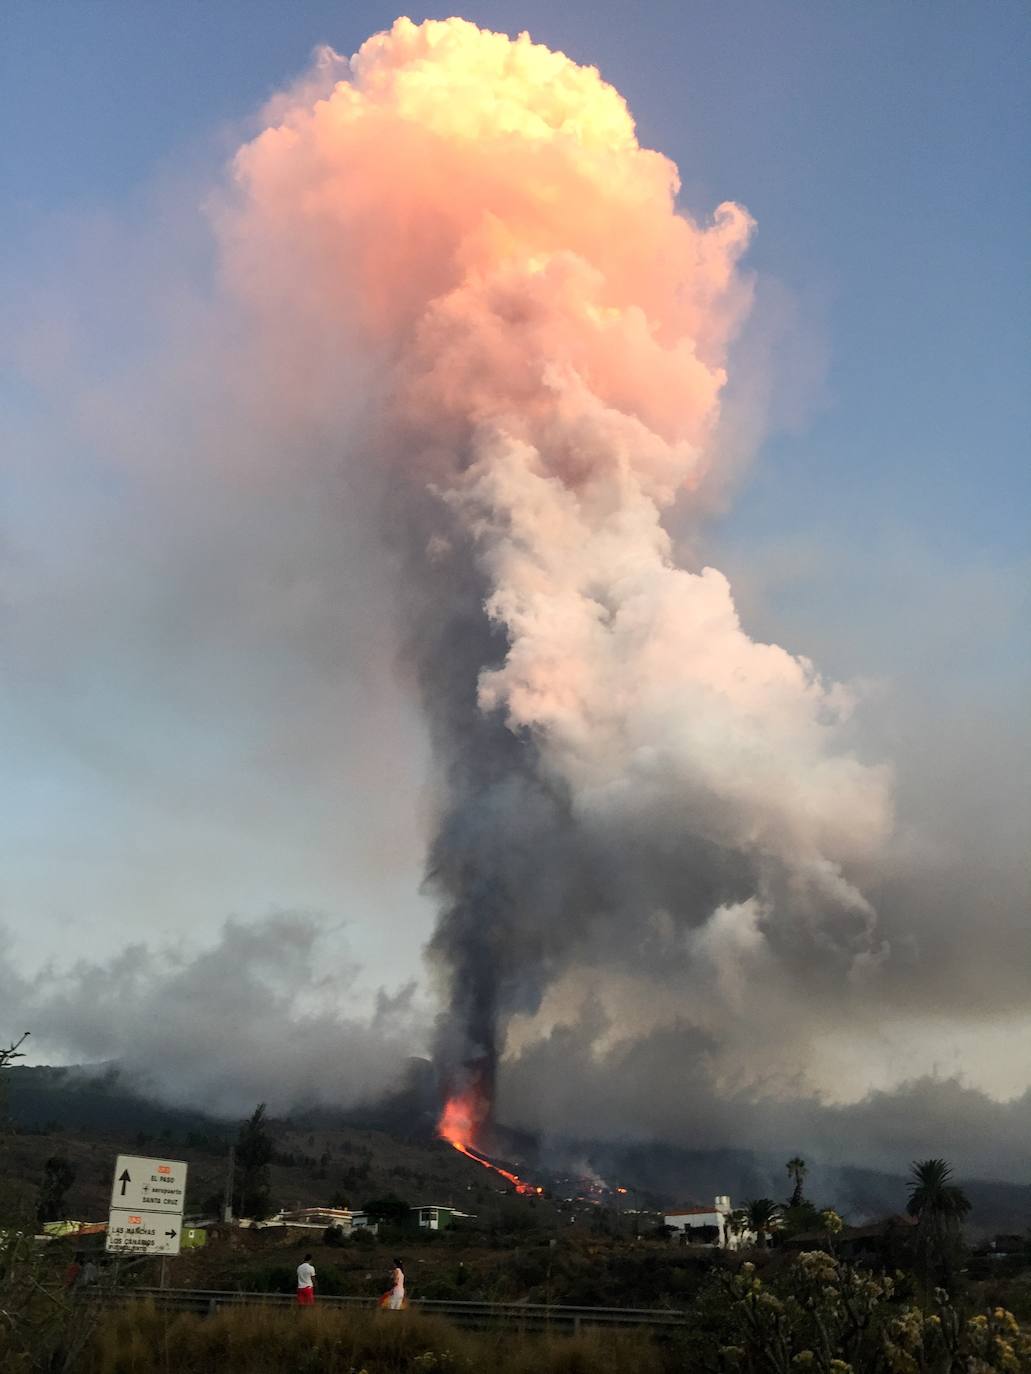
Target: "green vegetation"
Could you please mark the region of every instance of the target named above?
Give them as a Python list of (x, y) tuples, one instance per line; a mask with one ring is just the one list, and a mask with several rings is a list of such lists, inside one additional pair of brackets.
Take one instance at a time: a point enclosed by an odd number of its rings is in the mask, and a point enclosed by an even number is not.
[[(695, 1350), (683, 1366), (685, 1371), (722, 1369), (751, 1374), (951, 1374), (962, 1369), (970, 1374), (1027, 1374), (1031, 1369), (1031, 1338), (1012, 1314), (1000, 1307), (965, 1318), (942, 1289), (926, 1307), (905, 1298), (906, 1280), (846, 1265), (823, 1251), (800, 1254), (791, 1266), (767, 1282), (752, 1263), (745, 1263), (735, 1275), (721, 1274), (698, 1308), (703, 1320), (694, 1333)], [(718, 1359), (714, 1362), (706, 1352), (715, 1346)]]

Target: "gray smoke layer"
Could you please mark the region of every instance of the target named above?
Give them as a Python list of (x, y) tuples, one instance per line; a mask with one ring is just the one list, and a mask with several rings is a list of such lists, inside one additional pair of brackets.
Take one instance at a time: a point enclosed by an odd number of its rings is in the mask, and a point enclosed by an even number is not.
[[(777, 1163), (776, 1188), (783, 1188), (783, 1161), (799, 1152), (816, 1164), (857, 1166), (903, 1176), (913, 1159), (944, 1155), (968, 1178), (996, 1178), (1026, 1183), (1027, 1138), (1031, 1125), (1031, 1088), (1004, 1102), (955, 1077), (923, 1075), (837, 1106), (807, 1092), (801, 1083), (790, 1094), (749, 1084), (736, 1089), (716, 1080), (710, 1066), (721, 1047), (684, 1022), (641, 1036), (618, 1040), (603, 1054), (597, 1051), (598, 1025), (587, 1018), (555, 1031), (507, 1066), (499, 1108), (504, 1117), (551, 1136), (576, 1137), (588, 1121), (598, 1138), (634, 1146), (658, 1140), (695, 1152), (752, 1151)], [(841, 1188), (828, 1177), (827, 1188)]]
[(139, 1092), (184, 1107), (239, 1117), (264, 1100), (275, 1113), (315, 1103), (344, 1108), (379, 1100), (396, 1086), (412, 1046), (425, 1038), (426, 1025), (410, 984), (392, 994), (379, 990), (371, 1014), (347, 1016), (348, 993), (361, 987), (360, 969), (342, 955), (343, 932), (310, 913), (280, 913), (252, 923), (226, 921), (213, 943), (150, 947), (136, 942), (110, 961), (79, 960), (67, 965), (53, 963), (28, 977), (0, 959), (0, 1001), (7, 1024), (31, 1028), (33, 1060), (117, 1064), (123, 1078)]

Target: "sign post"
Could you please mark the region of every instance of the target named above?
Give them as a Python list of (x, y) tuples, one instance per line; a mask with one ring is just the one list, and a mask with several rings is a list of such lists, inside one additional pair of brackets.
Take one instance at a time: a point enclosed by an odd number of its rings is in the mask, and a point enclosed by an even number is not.
[(151, 1256), (173, 1256), (179, 1254), (185, 1197), (187, 1169), (186, 1162), (119, 1155), (115, 1165), (106, 1246), (109, 1253)]

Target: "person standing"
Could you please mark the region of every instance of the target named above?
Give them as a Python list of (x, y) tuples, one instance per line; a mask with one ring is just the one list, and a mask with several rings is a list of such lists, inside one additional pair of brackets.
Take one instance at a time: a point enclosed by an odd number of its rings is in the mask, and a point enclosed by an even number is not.
[(393, 1261), (394, 1267), (392, 1273), (392, 1286), (389, 1297), (388, 1306), (389, 1310), (399, 1310), (404, 1306), (405, 1290), (405, 1279), (402, 1261), (396, 1257)]
[(302, 1262), (297, 1269), (297, 1305), (314, 1305), (315, 1299), (314, 1281), (315, 1277), (315, 1269), (311, 1262), (312, 1254), (306, 1254)]

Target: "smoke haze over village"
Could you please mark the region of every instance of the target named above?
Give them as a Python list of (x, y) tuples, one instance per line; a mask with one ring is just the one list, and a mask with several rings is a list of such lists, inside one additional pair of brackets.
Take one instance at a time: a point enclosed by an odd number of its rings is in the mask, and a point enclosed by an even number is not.
[[(395, 1085), (410, 1055), (432, 1055), (445, 1076), (496, 1059), (498, 1120), (538, 1134), (806, 1152), (821, 1160), (888, 1167), (925, 1153), (947, 1154), (966, 1173), (1022, 1179), (1031, 1119), (1027, 550), (1001, 510), (995, 538), (959, 532), (963, 502), (1017, 503), (1016, 414), (985, 428), (981, 475), (939, 501), (936, 419), (916, 441), (900, 422), (890, 453), (834, 449), (834, 409), (872, 410), (836, 372), (834, 319), (788, 251), (771, 261), (754, 188), (692, 165), (692, 130), (664, 136), (660, 107), (633, 126), (642, 75), (612, 73), (585, 38), (567, 59), (559, 33), (509, 40), (493, 21), (414, 24), (377, 14), (343, 56), (325, 44), (276, 95), (211, 115), (236, 124), (100, 205), (23, 210), (3, 248), (10, 410), (0, 531), (6, 795), (0, 998), (11, 1033), (30, 1027), (37, 1062), (117, 1062), (149, 1092), (218, 1112), (371, 1102)], [(941, 396), (917, 368), (911, 405), (930, 415)], [(912, 502), (890, 465), (916, 470)]]

